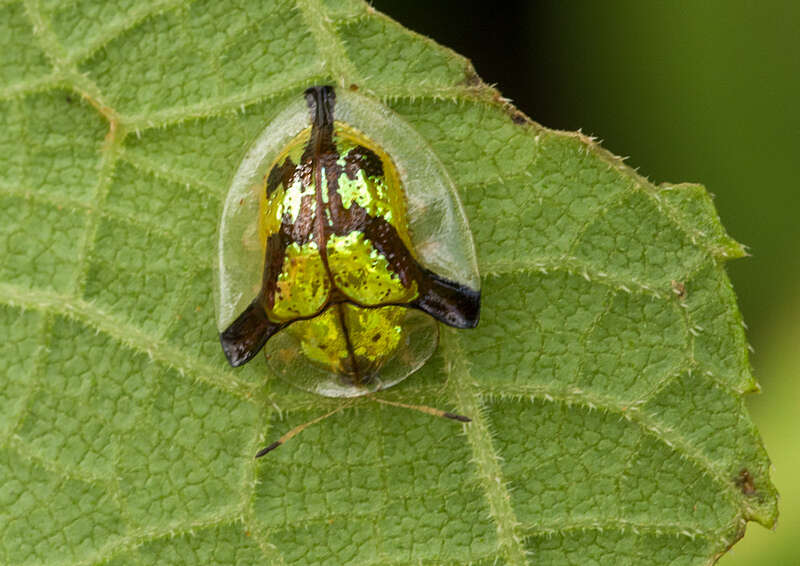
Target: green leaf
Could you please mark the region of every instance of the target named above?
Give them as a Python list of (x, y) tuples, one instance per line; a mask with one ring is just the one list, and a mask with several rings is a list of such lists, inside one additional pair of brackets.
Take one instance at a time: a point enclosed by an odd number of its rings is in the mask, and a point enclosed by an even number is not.
[[(755, 390), (740, 316), (723, 264), (744, 250), (724, 233), (706, 190), (692, 185), (654, 186), (584, 136), (545, 129), (527, 119), (477, 78), (467, 61), (394, 23), (359, 0), (207, 2), (164, 0), (111, 2), (32, 0), (0, 3), (0, 320), (5, 338), (0, 344), (0, 562), (7, 564), (487, 564), (708, 564), (742, 536), (747, 520), (773, 525), (778, 511), (766, 453), (743, 405), (742, 394)], [(459, 187), (476, 240), (483, 279), (484, 315), (477, 331), (444, 331), (439, 353), (423, 370), (384, 395), (389, 400), (443, 407), (473, 417), (467, 426), (365, 401), (322, 422), (260, 461), (252, 457), (258, 449), (294, 426), (338, 406), (338, 401), (306, 394), (271, 378), (262, 358), (235, 371), (227, 367), (217, 340), (211, 287), (216, 225), (229, 179), (252, 138), (308, 85), (327, 83), (377, 98), (420, 133)]]

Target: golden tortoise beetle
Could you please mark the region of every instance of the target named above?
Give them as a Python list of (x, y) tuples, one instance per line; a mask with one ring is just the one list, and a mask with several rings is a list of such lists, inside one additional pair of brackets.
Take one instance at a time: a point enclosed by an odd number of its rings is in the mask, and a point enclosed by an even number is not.
[[(432, 249), (428, 242), (416, 241), (408, 195), (393, 159), (374, 141), (353, 125), (334, 119), (336, 96), (331, 86), (315, 86), (304, 91), (310, 123), (276, 154), (259, 190), (257, 224), (262, 259), (260, 286), (253, 300), (219, 333), (224, 354), (233, 368), (249, 362), (266, 344), (268, 364), (279, 375), (302, 388), (327, 396), (348, 397), (363, 395), (393, 385), (420, 368), (435, 350), (438, 335), (435, 320), (456, 328), (474, 328), (479, 321), (480, 291), (428, 268), (421, 250)], [(439, 203), (458, 199), (453, 190), (446, 198), (432, 196)], [(474, 253), (471, 240), (460, 246)], [(462, 228), (451, 233), (470, 234)], [(446, 241), (437, 243), (439, 249), (448, 245)]]

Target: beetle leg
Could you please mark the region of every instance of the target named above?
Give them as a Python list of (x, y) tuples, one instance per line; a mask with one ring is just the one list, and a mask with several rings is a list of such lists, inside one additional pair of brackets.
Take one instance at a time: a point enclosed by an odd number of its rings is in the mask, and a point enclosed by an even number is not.
[(417, 281), (420, 296), (409, 304), (420, 309), (447, 325), (457, 328), (473, 328), (477, 326), (479, 320), (480, 306), (480, 292), (440, 276), (433, 272), (420, 266)]
[(269, 338), (286, 325), (282, 323), (275, 323), (268, 318), (258, 296), (227, 329), (219, 335), (223, 350), (231, 366), (236, 367), (240, 366), (252, 359), (262, 348)]

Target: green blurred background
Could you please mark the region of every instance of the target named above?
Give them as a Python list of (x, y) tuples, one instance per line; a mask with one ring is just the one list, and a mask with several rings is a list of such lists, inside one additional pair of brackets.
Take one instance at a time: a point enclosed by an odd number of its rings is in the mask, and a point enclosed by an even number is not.
[(479, 74), (536, 121), (550, 128), (582, 130), (603, 140), (603, 145), (618, 155), (630, 156), (628, 163), (656, 183), (686, 181), (703, 183), (714, 196), (720, 217), (731, 235), (749, 247), (752, 257), (727, 264), (754, 347), (751, 360), (763, 392), (747, 399), (752, 416), (761, 432), (774, 465), (773, 478), (781, 493), (779, 524), (774, 532), (750, 523), (746, 537), (718, 562), (723, 566), (768, 565), (800, 565), (800, 469), (800, 252), (800, 194), (796, 177), (800, 172), (800, 1), (693, 0), (667, 1), (642, 0), (518, 2), (499, 2), (460, 0), (373, 0), (373, 5), (413, 30), (428, 35), (472, 60)]

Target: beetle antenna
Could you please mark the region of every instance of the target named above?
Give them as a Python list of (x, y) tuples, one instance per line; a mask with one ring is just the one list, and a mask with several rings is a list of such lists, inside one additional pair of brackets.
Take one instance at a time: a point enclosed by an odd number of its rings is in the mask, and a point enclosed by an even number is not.
[(328, 418), (346, 408), (352, 406), (352, 402), (347, 404), (344, 404), (329, 412), (297, 426), (292, 429), (279, 438), (279, 439), (258, 452), (255, 457), (260, 458), (286, 442), (295, 436), (299, 434), (308, 427)]
[(407, 404), (378, 398), (370, 396), (372, 400), (378, 403), (414, 410), (437, 417), (447, 418), (466, 423), (471, 422), (471, 418), (466, 416), (445, 411), (428, 406)]
[[(299, 434), (307, 428), (324, 420), (341, 411), (354, 405), (354, 402), (341, 405), (329, 412), (297, 426), (286, 433), (276, 441), (262, 449), (256, 454), (255, 458), (260, 458), (288, 441)], [(404, 408), (424, 413), (432, 416), (450, 419), (465, 423), (472, 422), (469, 417), (424, 405), (417, 405), (409, 404), (377, 398), (370, 394), (365, 395), (372, 401), (382, 404)]]

